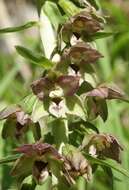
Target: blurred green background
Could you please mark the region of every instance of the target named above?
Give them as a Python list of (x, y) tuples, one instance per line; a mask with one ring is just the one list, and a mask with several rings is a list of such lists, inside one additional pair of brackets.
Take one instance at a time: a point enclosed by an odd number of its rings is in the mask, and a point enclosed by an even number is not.
[[(119, 31), (119, 33), (113, 37), (99, 40), (96, 41), (99, 51), (104, 55), (104, 59), (97, 63), (97, 71), (100, 81), (105, 82), (112, 82), (116, 84), (129, 96), (129, 0), (100, 0), (101, 6), (107, 21), (106, 28), (107, 31)], [(24, 59), (17, 54), (14, 47), (16, 45), (22, 45), (40, 53), (41, 51), (41, 45), (38, 30), (36, 27), (23, 32), (0, 35), (0, 110), (8, 105), (19, 102), (20, 100), (30, 92), (30, 83), (41, 74), (41, 70)], [(101, 132), (108, 132), (114, 134), (120, 141), (124, 148), (122, 156), (122, 166), (129, 171), (129, 104), (117, 101), (112, 101), (108, 103), (109, 109), (109, 118), (105, 124), (101, 119), (96, 119), (97, 126)], [(30, 20), (38, 20), (38, 16), (36, 10), (35, 1), (29, 0), (0, 0), (0, 29), (9, 26), (13, 26), (22, 24)], [(99, 169), (96, 173), (93, 182), (89, 185), (89, 189), (94, 190), (105, 190), (112, 189), (110, 178), (104, 174), (103, 170)], [(12, 189), (13, 179), (9, 176), (10, 166), (8, 165), (0, 166), (0, 189), (4, 190), (8, 189)], [(121, 175), (114, 172), (114, 190), (127, 190), (129, 186), (129, 180)], [(15, 143), (10, 141), (5, 141), (0, 137), (0, 158), (1, 158), (10, 154)], [(2, 122), (0, 122), (0, 129), (2, 129)]]

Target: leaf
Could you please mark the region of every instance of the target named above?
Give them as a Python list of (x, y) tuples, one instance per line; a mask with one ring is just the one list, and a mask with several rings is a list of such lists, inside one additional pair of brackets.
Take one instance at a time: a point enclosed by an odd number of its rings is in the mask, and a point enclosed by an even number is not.
[(22, 31), (35, 26), (38, 26), (38, 22), (36, 21), (29, 21), (31, 22), (27, 22), (26, 24), (20, 26), (14, 27), (9, 27), (1, 29), (0, 30), (0, 34), (6, 33), (10, 33), (15, 32)]
[(51, 61), (43, 56), (41, 55), (36, 54), (30, 50), (24, 47), (20, 46), (16, 46), (16, 49), (19, 54), (25, 58), (31, 61), (35, 64), (45, 69), (49, 69), (52, 68), (53, 64), (52, 61)]
[(16, 121), (15, 121), (11, 119), (7, 119), (3, 126), (2, 133), (2, 138), (6, 139), (6, 138), (10, 137), (12, 139), (14, 137), (16, 130)]
[(98, 108), (99, 114), (105, 123), (106, 119), (107, 121), (108, 115), (108, 109), (107, 104), (105, 100), (98, 100), (96, 103), (96, 104)]
[(94, 6), (98, 11), (99, 7), (98, 0), (88, 0), (92, 6)]
[(68, 129), (67, 122), (68, 121), (61, 119), (56, 119), (51, 123), (52, 127), (52, 131), (54, 138), (55, 144), (60, 145), (62, 142), (67, 143), (68, 141), (68, 131), (67, 127)]
[(3, 79), (1, 80), (0, 87), (0, 97), (2, 97), (4, 93), (5, 93), (9, 86), (10, 86), (11, 82), (13, 82), (13, 81), (19, 70), (20, 69), (19, 65), (15, 64), (13, 68), (8, 72), (8, 75), (5, 75)]
[(78, 95), (80, 95), (87, 92), (92, 90), (93, 88), (91, 84), (89, 82), (85, 81), (80, 85), (80, 86), (77, 92)]
[(55, 36), (54, 31), (50, 22), (50, 21), (47, 16), (44, 12), (44, 5), (41, 10), (40, 23), (40, 33), (43, 46), (45, 54), (45, 55), (48, 59), (50, 58), (52, 53), (56, 46), (56, 40)]
[(62, 24), (64, 19), (63, 20), (63, 16), (62, 16), (60, 11), (57, 5), (56, 4), (56, 3), (48, 1), (46, 1), (43, 7), (44, 11), (50, 20), (56, 31), (58, 28), (59, 24)]
[(59, 6), (63, 9), (67, 16), (69, 16), (69, 17), (74, 15), (80, 12), (81, 9), (76, 6), (72, 1), (68, 0), (59, 0), (58, 5), (59, 3)]
[(31, 174), (30, 176), (26, 177), (22, 182), (20, 189), (21, 190), (35, 190), (36, 184), (32, 178)]
[(92, 40), (94, 40), (108, 37), (113, 36), (119, 34), (119, 32), (99, 32), (95, 33), (95, 34), (91, 36)]
[(34, 161), (35, 160), (31, 158), (23, 155), (19, 158), (18, 158), (14, 164), (13, 169), (12, 167), (11, 174), (13, 176), (23, 176), (21, 175), (28, 176), (30, 174), (31, 174), (33, 163)]
[(129, 172), (123, 168), (122, 167), (122, 166), (114, 161), (110, 160), (111, 159), (102, 160), (95, 158), (85, 153), (84, 154), (88, 160), (92, 162), (93, 163), (104, 166), (109, 167), (115, 170), (120, 173), (129, 178)]
[(36, 2), (38, 13), (39, 17), (40, 15), (41, 7), (42, 7), (45, 1), (46, 0), (37, 0)]
[(37, 99), (37, 97), (35, 95), (31, 94), (30, 94), (27, 96), (22, 100), (20, 102), (18, 105), (20, 105), (23, 110), (27, 113), (29, 114), (32, 113), (33, 107)]
[(49, 114), (45, 107), (43, 102), (39, 100), (38, 99), (35, 103), (35, 105), (33, 107), (32, 115), (31, 115), (33, 122), (35, 122), (39, 121), (42, 117), (46, 116), (50, 115)]
[(66, 107), (67, 111), (66, 109), (66, 114), (80, 117), (81, 118), (84, 120), (86, 119), (86, 115), (87, 115), (84, 108), (80, 98), (76, 95), (77, 96), (67, 97), (65, 99), (66, 103)]
[(0, 159), (0, 164), (6, 164), (7, 163), (16, 161), (20, 156), (20, 154), (14, 154), (16, 155), (11, 155), (4, 158)]

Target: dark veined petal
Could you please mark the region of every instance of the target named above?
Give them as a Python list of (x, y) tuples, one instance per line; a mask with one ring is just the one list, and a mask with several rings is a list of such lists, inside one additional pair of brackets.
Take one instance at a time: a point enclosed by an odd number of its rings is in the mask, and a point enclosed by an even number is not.
[(59, 77), (57, 81), (57, 84), (63, 89), (65, 97), (66, 96), (70, 96), (74, 95), (75, 92), (76, 94), (76, 90), (77, 91), (79, 87), (79, 83), (80, 77), (78, 76), (67, 75), (63, 75)]

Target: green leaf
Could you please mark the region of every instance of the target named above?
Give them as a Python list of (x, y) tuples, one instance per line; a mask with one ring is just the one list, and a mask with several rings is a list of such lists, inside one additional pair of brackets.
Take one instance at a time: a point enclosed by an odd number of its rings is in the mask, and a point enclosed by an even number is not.
[(95, 33), (95, 34), (91, 36), (92, 40), (94, 40), (108, 37), (113, 36), (119, 34), (119, 32), (99, 32)]
[(129, 178), (129, 172), (123, 168), (122, 167), (121, 165), (116, 162), (109, 159), (103, 160), (101, 160), (97, 158), (95, 158), (85, 153), (84, 154), (88, 160), (92, 163), (108, 167), (113, 169), (120, 173)]
[(53, 64), (52, 61), (51, 61), (43, 56), (41, 55), (36, 54), (30, 50), (24, 47), (20, 46), (16, 46), (16, 49), (19, 54), (25, 58), (31, 61), (35, 64), (45, 69), (49, 69), (52, 68)]
[(30, 176), (26, 177), (22, 182), (20, 189), (21, 190), (35, 190), (36, 185), (32, 178), (31, 174)]
[(31, 158), (23, 155), (19, 158), (18, 158), (14, 164), (14, 165), (11, 171), (11, 175), (14, 176), (20, 176), (18, 177), (23, 176), (27, 176), (31, 174), (34, 160), (34, 158)]
[(33, 105), (32, 117), (31, 115), (33, 122), (37, 122), (38, 121), (43, 117), (50, 115), (49, 114), (45, 107), (43, 102), (37, 99), (37, 102), (36, 100), (34, 107)]
[(7, 163), (16, 161), (20, 156), (20, 154), (14, 154), (16, 155), (11, 155), (4, 158), (0, 159), (0, 164), (7, 164)]
[(64, 20), (62, 15), (61, 14), (61, 13), (57, 5), (56, 4), (56, 3), (48, 1), (46, 1), (43, 7), (44, 11), (50, 20), (56, 31), (58, 28), (59, 24), (63, 23), (63, 19)]
[(20, 26), (14, 27), (9, 27), (1, 29), (0, 30), (0, 34), (7, 33), (17, 32), (25, 30), (35, 26), (38, 26), (38, 22), (36, 21), (29, 21), (31, 22), (27, 22), (26, 24)]
[(25, 112), (29, 114), (32, 113), (33, 107), (37, 99), (37, 97), (35, 95), (31, 94), (27, 95), (23, 100), (22, 99), (18, 105), (20, 105)]
[(67, 121), (62, 119), (56, 119), (51, 123), (52, 127), (52, 131), (54, 138), (55, 143), (58, 145), (60, 145), (62, 142), (67, 143), (68, 141), (68, 130)]
[(55, 34), (53, 28), (49, 19), (45, 13), (44, 10), (44, 5), (41, 10), (40, 21), (40, 33), (43, 46), (45, 55), (49, 60), (50, 58), (52, 53), (56, 46), (56, 42), (57, 44)]
[(66, 114), (75, 116), (79, 117), (84, 120), (86, 119), (87, 114), (84, 108), (80, 98), (78, 97), (80, 96), (75, 95), (77, 96), (70, 96), (65, 98), (66, 104)]
[(58, 5), (59, 3), (59, 6), (63, 9), (67, 16), (69, 16), (69, 17), (74, 15), (80, 12), (82, 10), (76, 6), (72, 1), (68, 0), (59, 0)]
[(88, 0), (92, 6), (94, 6), (98, 11), (99, 7), (98, 0)]
[(3, 126), (2, 133), (2, 138), (6, 139), (6, 138), (10, 137), (8, 138), (13, 138), (15, 135), (16, 125), (16, 121), (15, 121), (12, 119), (7, 119), (4, 124)]
[(41, 7), (42, 7), (45, 1), (46, 0), (37, 0), (36, 2), (38, 13), (39, 17), (40, 15)]

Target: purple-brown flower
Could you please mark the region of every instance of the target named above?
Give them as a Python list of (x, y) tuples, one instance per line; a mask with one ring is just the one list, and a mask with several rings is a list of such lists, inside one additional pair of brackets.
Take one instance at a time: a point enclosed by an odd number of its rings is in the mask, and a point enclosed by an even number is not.
[(95, 63), (98, 59), (103, 57), (95, 48), (91, 47), (92, 46), (88, 43), (83, 42), (79, 42), (77, 43), (70, 48), (68, 53), (67, 55), (69, 58), (71, 62), (72, 63), (77, 65), (81, 67), (82, 66), (85, 64), (94, 63)]
[(77, 177), (82, 176), (88, 181), (91, 180), (92, 174), (92, 169), (89, 163), (86, 159), (82, 154), (81, 152), (77, 151), (70, 151), (66, 156), (65, 154), (64, 170), (64, 175), (69, 183), (73, 183), (74, 184), (76, 180)]
[(28, 130), (29, 127), (32, 122), (32, 121), (29, 115), (24, 112), (21, 107), (17, 106), (13, 106), (8, 108), (7, 108), (1, 111), (0, 114), (0, 120), (6, 119), (2, 132), (3, 139), (4, 138), (10, 137), (14, 137), (14, 136), (18, 139), (22, 137), (24, 133)]
[(45, 143), (38, 142), (34, 144), (26, 144), (20, 147), (15, 149), (15, 151), (19, 153), (23, 153), (23, 154), (15, 163), (12, 169), (11, 174), (13, 176), (19, 177), (22, 176), (27, 176), (31, 174), (32, 174), (37, 184), (39, 184), (43, 183), (52, 172), (51, 167), (51, 160), (61, 161), (62, 163), (63, 158), (53, 146), (49, 144)]
[(49, 81), (51, 80), (46, 77), (45, 78), (41, 78), (38, 80), (33, 82), (31, 86), (32, 88), (33, 93), (41, 100), (45, 99), (44, 98), (49, 96), (51, 91), (53, 91), (57, 89), (59, 86), (63, 91), (63, 95), (66, 96), (71, 96), (78, 90), (79, 86), (79, 82), (80, 78), (78, 76), (66, 75), (62, 75), (58, 77), (56, 77), (58, 78), (53, 81)]
[(87, 145), (85, 146), (87, 151), (93, 156), (96, 156), (103, 159), (104, 158), (109, 158), (115, 160), (120, 163), (121, 162), (120, 157), (120, 153), (123, 149), (117, 139), (113, 136), (109, 134), (105, 134), (101, 133), (103, 134), (96, 134), (91, 137)]
[(73, 34), (78, 38), (82, 35), (84, 34), (90, 36), (94, 34), (98, 31), (103, 29), (103, 23), (102, 19), (98, 16), (97, 15), (93, 10), (89, 9), (84, 9), (86, 10), (82, 11), (79, 13), (70, 18), (63, 26), (61, 30), (63, 40), (65, 41), (63, 42), (69, 43), (71, 38)]

